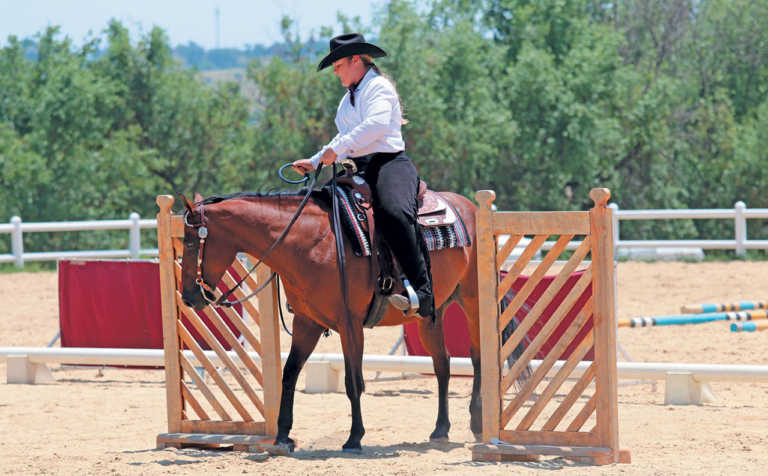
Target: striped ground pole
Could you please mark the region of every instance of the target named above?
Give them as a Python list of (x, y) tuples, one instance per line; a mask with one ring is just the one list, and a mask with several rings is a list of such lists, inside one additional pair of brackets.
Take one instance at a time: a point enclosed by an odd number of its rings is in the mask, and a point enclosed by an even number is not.
[(686, 305), (681, 307), (681, 313), (686, 314), (694, 314), (719, 312), (738, 311), (764, 309), (768, 309), (768, 301), (742, 301), (737, 303), (725, 304), (706, 304)]
[(732, 323), (730, 327), (732, 332), (744, 332), (742, 331), (750, 332), (768, 330), (768, 321), (758, 321), (754, 322), (740, 322)]
[(768, 319), (768, 311), (761, 310), (755, 311), (723, 312), (679, 315), (675, 316), (641, 317), (618, 319), (618, 327), (644, 327), (657, 326), (676, 325), (697, 324), (715, 321), (747, 321)]

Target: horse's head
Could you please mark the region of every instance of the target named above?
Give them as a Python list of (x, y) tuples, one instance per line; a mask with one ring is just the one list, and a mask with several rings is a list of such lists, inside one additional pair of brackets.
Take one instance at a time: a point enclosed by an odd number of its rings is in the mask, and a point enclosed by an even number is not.
[(186, 209), (184, 215), (184, 235), (182, 263), (182, 300), (188, 306), (198, 310), (215, 300), (213, 291), (224, 273), (235, 257), (236, 252), (230, 240), (229, 232), (216, 223), (216, 216), (215, 211), (208, 208), (203, 204), (203, 197), (196, 193), (194, 197), (195, 204), (191, 202), (182, 195), (182, 199)]

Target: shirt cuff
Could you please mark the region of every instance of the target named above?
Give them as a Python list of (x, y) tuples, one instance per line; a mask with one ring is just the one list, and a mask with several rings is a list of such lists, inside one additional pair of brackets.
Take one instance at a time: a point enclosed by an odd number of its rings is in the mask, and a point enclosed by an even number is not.
[(352, 151), (353, 147), (349, 144), (349, 140), (344, 137), (340, 137), (338, 140), (334, 141), (329, 145), (339, 157), (345, 157)]
[(322, 156), (327, 147), (323, 147), (321, 150), (309, 159), (314, 168), (317, 168), (320, 163)]

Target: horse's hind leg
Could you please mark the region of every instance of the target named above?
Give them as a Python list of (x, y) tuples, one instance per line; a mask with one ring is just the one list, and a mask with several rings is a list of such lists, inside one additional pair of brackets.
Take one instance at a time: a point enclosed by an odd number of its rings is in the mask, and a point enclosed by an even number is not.
[(296, 315), (293, 321), (293, 336), (290, 351), (283, 371), (281, 400), (278, 421), (278, 430), (275, 445), (289, 451), (293, 451), (295, 445), (293, 440), (288, 437), (293, 423), (293, 409), (296, 381), (303, 366), (315, 347), (324, 328), (307, 317)]
[(422, 319), (419, 323), (419, 334), (424, 347), (432, 357), (434, 370), (438, 381), (438, 414), (435, 428), (430, 436), (430, 440), (434, 441), (447, 440), (450, 427), (448, 408), (448, 388), (450, 377), (450, 356), (446, 348), (442, 323), (445, 311), (450, 303), (450, 299), (437, 310), (437, 318), (434, 323), (429, 319)]
[[(458, 301), (467, 318), (468, 327), (471, 344), (470, 352), (474, 375), (472, 393), (469, 407), (470, 415), (470, 428), (476, 438), (480, 438), (482, 434), (482, 408), (481, 385), (481, 360), (479, 340), (479, 311), (478, 306), (479, 304), (476, 293), (469, 292), (467, 296), (460, 292)], [(477, 289), (476, 284), (474, 287), (468, 286), (462, 286), (462, 290), (472, 290)]]

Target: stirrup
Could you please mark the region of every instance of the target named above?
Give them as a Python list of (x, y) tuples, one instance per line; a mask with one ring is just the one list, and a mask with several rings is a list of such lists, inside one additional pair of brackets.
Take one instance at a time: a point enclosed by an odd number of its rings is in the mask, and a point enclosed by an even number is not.
[(387, 297), (391, 305), (401, 311), (408, 317), (417, 313), (419, 309), (419, 300), (415, 291), (407, 279), (403, 279), (403, 283), (406, 291), (407, 297), (401, 294), (393, 294)]

